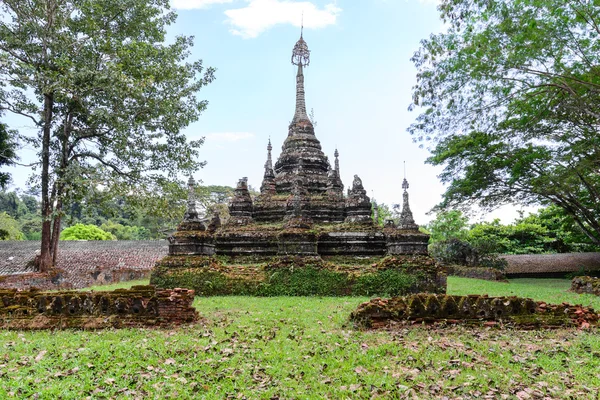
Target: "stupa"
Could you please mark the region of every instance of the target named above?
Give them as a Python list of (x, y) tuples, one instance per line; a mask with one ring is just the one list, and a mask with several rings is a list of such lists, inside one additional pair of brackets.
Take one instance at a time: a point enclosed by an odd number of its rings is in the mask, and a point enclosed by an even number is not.
[(366, 257), (405, 254), (427, 255), (428, 235), (420, 232), (413, 219), (408, 199), (408, 182), (404, 179), (403, 187), (404, 191), (402, 212), (399, 224), (389, 221), (381, 227), (373, 219), (374, 208), (359, 176), (355, 174), (351, 187), (344, 194), (344, 185), (340, 177), (339, 151), (335, 148), (333, 167), (325, 154), (315, 133), (314, 126), (306, 111), (304, 81), (304, 69), (310, 64), (310, 51), (302, 35), (293, 48), (291, 62), (297, 67), (295, 111), (279, 156), (274, 165), (272, 159), (272, 145), (269, 139), (260, 194), (253, 198), (249, 192), (247, 178), (240, 179), (229, 204), (230, 219), (222, 225), (218, 215), (208, 216), (199, 214), (191, 187), (185, 220), (170, 239), (169, 255), (211, 255), (269, 257), (281, 255)]

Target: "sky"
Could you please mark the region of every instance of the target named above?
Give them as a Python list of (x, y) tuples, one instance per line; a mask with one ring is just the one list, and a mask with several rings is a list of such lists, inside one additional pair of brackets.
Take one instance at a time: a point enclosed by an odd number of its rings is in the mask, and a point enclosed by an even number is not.
[[(407, 129), (417, 116), (417, 111), (409, 112), (411, 89), (416, 82), (416, 69), (409, 59), (419, 47), (420, 40), (444, 29), (434, 1), (426, 0), (170, 0), (178, 15), (177, 22), (169, 28), (170, 41), (177, 35), (195, 36), (195, 44), (189, 59), (202, 59), (204, 65), (216, 68), (216, 79), (199, 93), (199, 97), (209, 101), (207, 109), (196, 123), (189, 126), (185, 132), (190, 139), (206, 138), (199, 157), (208, 164), (194, 175), (206, 185), (235, 185), (240, 178), (247, 177), (251, 186), (260, 188), (268, 140), (272, 141), (274, 162), (278, 157), (295, 109), (295, 77), (297, 70), (290, 62), (292, 49), (300, 35), (300, 26), (304, 25), (304, 37), (311, 52), (311, 63), (304, 71), (307, 110), (313, 110), (316, 123), (315, 132), (331, 162), (335, 148), (339, 150), (341, 177), (347, 189), (356, 174), (361, 178), (369, 196), (389, 205), (401, 202), (405, 162), (412, 210), (417, 224), (425, 224), (434, 217), (428, 213), (441, 199), (444, 188), (437, 177), (442, 168), (425, 164), (429, 152), (414, 142)], [(516, 207), (506, 207), (491, 214), (479, 214), (472, 221), (499, 217), (507, 224), (517, 216)], [(11, 170), (15, 186), (23, 187), (30, 171), (19, 168)]]

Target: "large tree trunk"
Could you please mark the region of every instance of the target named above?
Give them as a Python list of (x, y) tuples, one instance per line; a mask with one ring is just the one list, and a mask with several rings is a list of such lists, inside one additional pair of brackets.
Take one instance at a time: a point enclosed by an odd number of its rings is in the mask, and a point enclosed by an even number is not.
[(49, 174), (50, 162), (50, 142), (53, 114), (53, 93), (44, 94), (44, 123), (42, 135), (42, 162), (41, 185), (41, 190), (42, 202), (41, 209), (43, 221), (42, 223), (41, 246), (40, 256), (38, 260), (38, 271), (45, 272), (52, 268), (53, 264), (52, 250), (51, 246), (52, 242), (52, 211), (53, 206), (51, 203), (49, 194), (50, 180)]

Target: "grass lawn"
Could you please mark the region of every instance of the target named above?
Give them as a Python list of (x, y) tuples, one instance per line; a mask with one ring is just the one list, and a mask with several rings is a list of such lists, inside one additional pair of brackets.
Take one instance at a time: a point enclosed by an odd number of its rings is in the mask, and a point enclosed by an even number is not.
[[(358, 331), (346, 322), (349, 314), (364, 298), (270, 298), (214, 297), (197, 299), (195, 305), (205, 319), (203, 323), (174, 330), (134, 330), (31, 332), (0, 331), (0, 398), (78, 399), (83, 398), (250, 398), (342, 399), (350, 398), (472, 398), (597, 398), (600, 386), (600, 337), (597, 332), (566, 329), (547, 331), (526, 331), (459, 327), (443, 329), (418, 326), (396, 331)], [(567, 302), (591, 305), (600, 310), (600, 301), (592, 296), (566, 293), (570, 281), (530, 279), (499, 283), (451, 277), (448, 288), (451, 294), (486, 293), (493, 295), (520, 295), (550, 302)]]

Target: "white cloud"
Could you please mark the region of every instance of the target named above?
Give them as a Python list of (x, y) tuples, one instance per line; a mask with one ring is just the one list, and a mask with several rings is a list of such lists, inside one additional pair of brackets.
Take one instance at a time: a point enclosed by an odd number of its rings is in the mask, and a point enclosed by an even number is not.
[(209, 140), (212, 142), (236, 142), (242, 140), (249, 139), (255, 137), (254, 133), (246, 132), (218, 132), (214, 133), (209, 133), (204, 135), (207, 141)]
[(205, 8), (213, 4), (217, 4), (230, 3), (235, 0), (173, 0), (172, 4), (174, 8), (179, 9), (196, 9)]
[(336, 6), (335, 2), (325, 5), (321, 10), (314, 4), (308, 1), (272, 0), (250, 0), (249, 4), (243, 8), (227, 10), (225, 14), (229, 18), (228, 22), (233, 26), (231, 33), (247, 38), (254, 38), (263, 32), (278, 24), (290, 24), (300, 28), (303, 14), (304, 24), (305, 28), (320, 28), (335, 24), (338, 16), (342, 10)]

